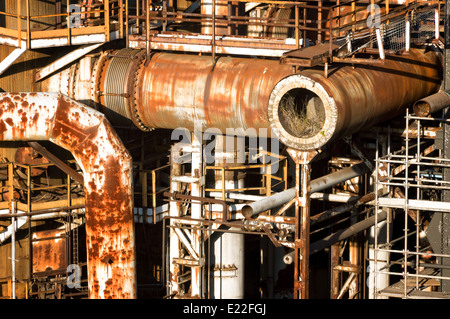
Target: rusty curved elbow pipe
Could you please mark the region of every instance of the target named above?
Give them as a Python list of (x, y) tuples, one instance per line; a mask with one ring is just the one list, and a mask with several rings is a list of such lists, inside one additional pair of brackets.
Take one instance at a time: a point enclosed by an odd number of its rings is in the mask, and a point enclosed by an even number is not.
[(132, 171), (132, 158), (103, 114), (69, 98), (63, 94), (53, 93), (0, 93), (0, 141), (19, 141), (48, 140), (71, 152), (83, 171), (85, 196), (89, 299), (116, 298), (136, 298), (135, 262), (135, 248), (133, 214)]

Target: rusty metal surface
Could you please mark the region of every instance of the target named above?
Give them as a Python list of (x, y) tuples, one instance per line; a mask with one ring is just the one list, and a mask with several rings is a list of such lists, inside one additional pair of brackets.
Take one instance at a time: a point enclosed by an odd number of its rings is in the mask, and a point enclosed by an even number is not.
[[(236, 129), (272, 129), (285, 145), (302, 150), (317, 149), (331, 141), (392, 118), (402, 113), (406, 107), (418, 100), (436, 92), (439, 88), (442, 76), (442, 62), (436, 53), (416, 49), (412, 49), (409, 55), (398, 55), (388, 56), (383, 65), (336, 66), (326, 77), (322, 69), (309, 69), (293, 75), (292, 66), (280, 65), (277, 61), (265, 59), (252, 59), (229, 57), (219, 57), (214, 65), (211, 57), (186, 54), (155, 53), (146, 61), (132, 69), (137, 71), (128, 76), (134, 79), (134, 90), (129, 89), (128, 113), (135, 124), (141, 128), (186, 128), (193, 131), (195, 124), (199, 129), (216, 128), (225, 133), (227, 128)], [(312, 94), (318, 98), (324, 109), (323, 125), (312, 136), (302, 137), (288, 131), (280, 119), (279, 108), (282, 97), (300, 90), (302, 95)]]
[[(213, 22), (211, 17), (211, 21), (205, 22), (202, 23), (202, 34), (213, 34), (213, 31), (217, 35), (226, 35), (228, 32), (228, 26), (223, 23), (223, 17), (228, 15), (228, 1), (218, 0), (214, 2), (214, 4), (212, 0), (202, 0), (200, 6), (201, 14), (211, 15), (212, 17), (214, 11), (215, 16), (222, 18), (222, 23), (218, 24), (216, 20), (213, 27)], [(212, 29), (215, 25), (215, 30)]]
[(83, 170), (86, 207), (86, 229), (88, 264), (89, 298), (136, 298), (134, 229), (133, 220), (133, 200), (131, 174), (131, 157), (103, 114), (70, 99), (62, 94), (52, 93), (1, 93), (0, 98), (0, 140), (5, 141), (49, 140), (71, 152)]
[[(40, 166), (43, 164), (50, 164), (49, 160), (41, 155), (31, 147), (21, 147), (17, 149), (15, 156), (15, 162), (26, 165), (31, 165), (30, 172), (31, 176), (36, 177), (34, 176), (39, 176), (44, 173), (48, 166)], [(33, 165), (39, 165), (39, 167), (33, 167)]]
[(33, 272), (57, 271), (58, 270), (66, 271), (67, 263), (66, 241), (65, 234), (65, 230), (55, 229), (57, 230), (50, 230), (37, 232), (33, 232), (32, 237), (33, 240), (32, 247)]
[(292, 67), (280, 65), (277, 61), (253, 59), (223, 57), (218, 59), (214, 66), (210, 57), (202, 56), (156, 53), (144, 68), (136, 86), (142, 89), (136, 97), (137, 105), (136, 112), (144, 124), (149, 127), (168, 128), (184, 127), (192, 130), (195, 123), (200, 123), (205, 128), (217, 128), (225, 132), (227, 128), (268, 128), (269, 124), (267, 120), (267, 101), (273, 86), (284, 77), (292, 73)]
[[(165, 128), (169, 129), (186, 128), (192, 131), (197, 124), (198, 129), (216, 128), (226, 134), (226, 129), (253, 129), (257, 131), (262, 128), (269, 133), (272, 129), (284, 145), (302, 150), (317, 149), (334, 140), (399, 115), (411, 104), (438, 91), (442, 77), (442, 62), (435, 52), (411, 49), (409, 55), (392, 55), (387, 57), (383, 64), (346, 66), (334, 64), (327, 77), (321, 69), (308, 69), (295, 74), (292, 66), (281, 64), (276, 60), (229, 57), (220, 57), (213, 63), (212, 57), (187, 54), (155, 53), (144, 59), (145, 50), (136, 50), (135, 54), (131, 51), (129, 63), (125, 63), (121, 79), (109, 79), (116, 74), (109, 71), (119, 51), (111, 51), (108, 58), (96, 67), (96, 81), (92, 85), (100, 94), (110, 94), (107, 83), (116, 83), (114, 93), (121, 102), (120, 113), (141, 129)], [(323, 122), (312, 136), (304, 137), (288, 131), (280, 119), (279, 109), (281, 98), (292, 93), (302, 99), (302, 95), (313, 95), (322, 103), (324, 111)], [(105, 96), (101, 95), (98, 101), (113, 112), (116, 106), (108, 102)]]
[[(331, 141), (354, 133), (362, 129), (390, 119), (403, 113), (408, 106), (420, 99), (438, 91), (442, 80), (442, 62), (435, 52), (412, 49), (409, 55), (405, 56), (397, 55), (387, 56), (384, 65), (337, 66), (325, 77), (323, 70), (309, 69), (284, 79), (277, 84), (271, 95), (269, 105), (269, 119), (273, 129), (284, 144), (291, 147), (304, 150), (319, 148)], [(296, 89), (308, 92), (319, 98), (325, 113), (323, 125), (310, 136), (304, 137), (296, 135), (288, 131), (281, 119), (279, 111), (281, 98)]]
[(294, 299), (309, 299), (309, 257), (310, 235), (310, 203), (311, 187), (310, 183), (311, 171), (311, 162), (319, 152), (315, 151), (301, 151), (289, 148), (286, 150), (295, 163), (295, 189), (296, 193), (295, 210), (295, 219), (296, 219), (294, 239), (295, 246), (294, 255)]
[(445, 91), (441, 91), (439, 92), (424, 98), (418, 101), (414, 105), (414, 112), (416, 116), (425, 117), (431, 114), (441, 110), (449, 106), (450, 106), (450, 96), (449, 92)]

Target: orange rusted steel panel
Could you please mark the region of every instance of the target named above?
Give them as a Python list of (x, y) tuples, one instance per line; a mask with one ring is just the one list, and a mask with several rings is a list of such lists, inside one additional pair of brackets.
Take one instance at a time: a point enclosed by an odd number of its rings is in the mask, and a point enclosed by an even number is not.
[(48, 271), (66, 271), (67, 261), (65, 230), (51, 230), (36, 232), (33, 233), (32, 237), (33, 241), (32, 245), (33, 249), (32, 248), (33, 273), (36, 273)]
[(0, 140), (6, 141), (49, 140), (71, 152), (83, 170), (85, 192), (89, 298), (136, 298), (135, 249), (133, 214), (132, 171), (132, 158), (103, 114), (57, 93), (1, 93), (0, 98)]

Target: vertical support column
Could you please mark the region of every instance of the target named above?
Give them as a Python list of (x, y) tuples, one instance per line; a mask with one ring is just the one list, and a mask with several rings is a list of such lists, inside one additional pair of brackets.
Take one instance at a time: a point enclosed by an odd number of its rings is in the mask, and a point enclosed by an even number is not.
[[(358, 239), (358, 235), (355, 235), (354, 237), (349, 240), (349, 257), (350, 265), (353, 265), (359, 268), (360, 268), (360, 244)], [(349, 299), (355, 299), (353, 298), (361, 299), (357, 297), (359, 290), (359, 275), (355, 273), (355, 277), (354, 279), (351, 283), (349, 287)], [(352, 222), (353, 224), (357, 222), (356, 218), (354, 218)], [(351, 275), (350, 273), (349, 276)]]
[[(204, 173), (204, 169), (202, 136), (200, 131), (195, 131), (192, 135), (192, 152), (191, 175), (196, 181), (190, 185), (191, 187), (191, 196), (203, 197)], [(201, 298), (201, 287), (202, 251), (201, 253), (202, 244), (201, 231), (197, 229), (192, 229), (192, 245), (199, 258), (199, 265), (191, 267), (191, 297), (197, 298)], [(202, 205), (200, 202), (196, 203), (193, 201), (191, 205), (191, 217), (194, 219), (199, 219), (203, 218), (202, 209)]]
[(12, 285), (11, 298), (16, 300), (16, 284), (15, 286), (16, 280), (16, 253), (15, 249), (16, 243), (15, 237), (16, 229), (16, 219), (14, 215), (16, 211), (15, 205), (16, 203), (14, 198), (12, 198), (11, 201), (11, 212), (12, 216), (11, 221), (12, 228), (11, 235), (11, 255), (12, 275), (11, 279)]
[(296, 223), (295, 228), (295, 248), (294, 271), (294, 299), (309, 299), (309, 254), (310, 206), (310, 184), (311, 162), (318, 153), (318, 151), (301, 151), (289, 148), (287, 151), (295, 163), (296, 177), (296, 191), (295, 214)]
[(340, 253), (339, 255), (341, 243), (339, 242), (337, 243), (332, 245), (330, 250), (331, 252), (331, 277), (330, 298), (333, 299), (337, 299), (337, 298), (339, 294), (340, 282), (340, 271), (336, 270), (336, 266), (338, 266), (340, 262)]
[[(213, 257), (214, 261), (213, 284), (213, 298), (218, 299), (240, 299), (244, 298), (244, 251), (245, 247), (243, 234), (227, 232), (219, 232), (213, 238)], [(239, 162), (239, 157), (237, 154), (242, 151), (245, 146), (241, 144), (243, 137), (216, 135), (215, 156), (215, 166), (230, 167), (244, 164)], [(215, 189), (222, 189), (224, 192), (235, 189), (242, 189), (244, 186), (244, 174), (235, 170), (216, 170), (215, 183)], [(232, 231), (238, 231), (240, 228), (231, 228)]]
[[(449, 214), (435, 214), (433, 218), (441, 218), (442, 231), (441, 236), (442, 240), (441, 245), (443, 251), (437, 253), (450, 254), (450, 248), (447, 243), (450, 236), (450, 218)], [(444, 54), (444, 90), (450, 90), (450, 49), (449, 45), (445, 45)], [(443, 140), (444, 142), (443, 156), (446, 160), (450, 158), (450, 124), (446, 122), (443, 122), (444, 136)], [(446, 0), (445, 9), (445, 44), (450, 43), (450, 0)], [(446, 293), (450, 292), (450, 280), (441, 280), (441, 290)], [(450, 169), (446, 168), (443, 168), (443, 180), (447, 182), (450, 181)], [(442, 201), (450, 202), (450, 191), (443, 190), (442, 195)], [(450, 269), (444, 267), (441, 274), (444, 277), (450, 277)], [(442, 258), (439, 262), (446, 266), (450, 266), (450, 262), (449, 258)], [(450, 119), (450, 110), (446, 109), (444, 112), (444, 116), (446, 119)]]
[(30, 0), (26, 0), (26, 18), (27, 28), (26, 43), (27, 43), (26, 47), (27, 49), (31, 49), (31, 35), (30, 16)]
[(17, 21), (17, 28), (18, 34), (17, 38), (18, 42), (18, 48), (21, 48), (22, 46), (22, 36), (21, 32), (22, 28), (21, 7), (21, 1), (17, 1), (16, 3)]
[[(221, 35), (228, 35), (228, 31), (229, 27), (224, 23), (224, 19), (228, 19), (229, 11), (228, 0), (201, 0), (200, 9), (201, 7), (201, 14), (209, 16), (211, 17), (202, 17), (203, 20), (202, 25), (201, 33), (204, 34), (220, 36)], [(216, 23), (219, 18), (220, 23)], [(233, 8), (233, 4), (231, 7)]]
[(110, 8), (110, 0), (105, 0), (104, 4), (105, 14), (105, 42), (109, 42), (110, 40), (110, 19), (111, 15)]
[[(180, 258), (179, 245), (179, 241), (174, 229), (175, 228), (169, 228), (169, 266), (168, 264), (169, 271), (168, 283), (169, 283), (167, 294), (176, 294), (179, 290), (178, 279), (179, 269), (179, 265), (172, 262), (175, 258)], [(170, 171), (171, 173), (170, 192), (174, 193), (180, 191), (181, 189), (180, 183), (171, 179), (174, 176), (181, 176), (181, 164), (174, 161), (175, 155), (173, 154), (175, 149), (173, 146), (171, 157), (171, 166)], [(181, 203), (174, 201), (169, 201), (169, 216), (176, 217), (180, 216), (180, 209)], [(170, 218), (170, 226), (174, 226), (174, 221)]]

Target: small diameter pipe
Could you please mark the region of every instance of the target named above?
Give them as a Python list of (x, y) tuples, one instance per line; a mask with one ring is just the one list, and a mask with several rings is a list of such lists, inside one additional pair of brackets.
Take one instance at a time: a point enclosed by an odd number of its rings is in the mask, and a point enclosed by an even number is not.
[(381, 36), (381, 32), (380, 29), (376, 29), (376, 34), (378, 47), (379, 51), (380, 59), (385, 60), (385, 54), (383, 45), (383, 41)]
[(450, 106), (450, 91), (441, 91), (439, 92), (419, 100), (415, 103), (413, 107), (415, 115), (421, 117), (427, 117), (427, 116), (443, 109)]
[(437, 9), (435, 9), (435, 39), (438, 40), (440, 36), (440, 32), (439, 29), (440, 25), (440, 21), (439, 10)]
[(16, 268), (15, 262), (16, 264), (15, 240), (16, 225), (16, 218), (14, 217), (15, 209), (15, 202), (13, 199), (11, 202), (11, 210), (12, 216), (11, 220), (12, 224), (11, 243), (11, 252), (12, 272), (12, 279), (11, 277), (12, 285), (12, 299), (16, 299), (16, 289), (15, 284), (16, 280), (16, 276), (15, 272)]
[[(348, 238), (362, 231), (375, 225), (375, 215), (370, 217), (347, 228), (339, 231), (324, 238), (315, 242), (310, 245), (310, 255), (314, 254), (338, 242)], [(294, 259), (295, 250), (283, 256), (283, 261), (287, 264), (291, 264)], [(378, 213), (377, 220), (379, 223), (387, 218), (387, 212), (383, 211)]]
[[(369, 170), (364, 163), (360, 163), (333, 173), (324, 176), (313, 180), (310, 184), (311, 189), (311, 193), (319, 192), (347, 180), (367, 173)], [(268, 196), (261, 200), (245, 205), (242, 209), (242, 214), (247, 218), (252, 218), (263, 212), (285, 204), (294, 198), (296, 194), (295, 187), (289, 189), (274, 195)]]
[(405, 49), (408, 53), (410, 51), (411, 39), (411, 35), (410, 37), (411, 31), (411, 24), (409, 19), (407, 19), (405, 25)]

